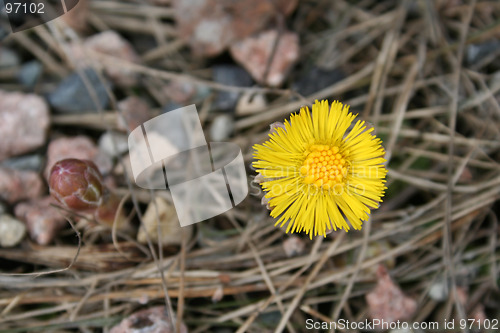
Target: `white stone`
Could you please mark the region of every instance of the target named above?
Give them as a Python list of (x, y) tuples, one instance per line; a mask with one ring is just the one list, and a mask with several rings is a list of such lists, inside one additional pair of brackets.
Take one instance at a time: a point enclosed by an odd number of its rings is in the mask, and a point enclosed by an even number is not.
[(26, 226), (20, 221), (6, 214), (2, 214), (4, 215), (0, 215), (0, 247), (12, 247), (17, 245), (24, 237), (26, 233)]
[(160, 226), (161, 234), (160, 238), (162, 246), (179, 245), (182, 243), (182, 232), (185, 232), (188, 239), (191, 238), (193, 226), (181, 227), (174, 206), (161, 197), (157, 197), (154, 201), (149, 204), (143, 217), (145, 230), (141, 225), (137, 237), (138, 242), (145, 244), (147, 241), (146, 230), (153, 244), (158, 242), (158, 219), (160, 222)]
[(126, 136), (120, 133), (110, 132), (106, 132), (100, 137), (99, 142), (99, 149), (106, 154), (112, 157), (119, 156), (128, 151), (128, 141)]
[(210, 136), (212, 141), (222, 141), (227, 139), (233, 133), (234, 129), (234, 122), (233, 118), (229, 115), (218, 115), (214, 120), (210, 129)]

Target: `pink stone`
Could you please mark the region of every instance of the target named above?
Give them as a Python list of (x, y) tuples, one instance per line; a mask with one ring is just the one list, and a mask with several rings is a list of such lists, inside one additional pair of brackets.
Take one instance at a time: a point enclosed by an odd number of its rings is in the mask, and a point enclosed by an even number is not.
[[(230, 48), (231, 56), (246, 69), (257, 82), (275, 87), (280, 86), (284, 81), (292, 66), (296, 63), (299, 58), (299, 39), (297, 34), (293, 32), (284, 32), (278, 37), (278, 30), (270, 30), (232, 44)], [(277, 37), (279, 39), (272, 62), (271, 62), (267, 76), (265, 77), (266, 71), (273, 49)]]
[(22, 171), (14, 169), (0, 167), (0, 199), (8, 202), (9, 203), (14, 203), (21, 200), (32, 199), (39, 197), (43, 192), (44, 188), (42, 180), (38, 173), (31, 171)]
[[(114, 31), (109, 30), (94, 35), (86, 39), (82, 45), (72, 44), (70, 49), (72, 54), (72, 61), (76, 66), (87, 67), (89, 62), (87, 57), (92, 57), (92, 52), (104, 55), (115, 57), (122, 60), (134, 63), (139, 63), (139, 57), (129, 42), (120, 35)], [(122, 66), (109, 66), (105, 68), (105, 72), (113, 82), (119, 85), (128, 87), (137, 84), (137, 75), (132, 71)], [(87, 52), (91, 53), (87, 55)]]
[(191, 99), (196, 93), (196, 88), (194, 84), (188, 82), (178, 81), (171, 81), (162, 89), (166, 96), (173, 101), (178, 104), (188, 104)]
[(50, 171), (52, 167), (57, 161), (69, 158), (74, 158), (84, 160), (91, 160), (96, 164), (100, 172), (105, 175), (111, 170), (112, 164), (110, 158), (104, 153), (99, 151), (95, 144), (86, 136), (78, 136), (74, 137), (63, 137), (50, 141), (47, 152), (47, 162), (44, 174), (45, 179), (48, 181), (50, 175)]
[(380, 265), (377, 271), (377, 277), (378, 279), (376, 288), (366, 295), (366, 299), (369, 309), (369, 314), (372, 319), (377, 319), (384, 320), (388, 322), (395, 322), (399, 320), (403, 321), (411, 318), (416, 310), (417, 304), (415, 300), (405, 295), (397, 285), (393, 282), (384, 266)]
[(189, 42), (194, 53), (201, 56), (213, 56), (222, 52), (233, 42), (251, 35), (263, 29), (271, 21), (281, 15), (285, 16), (290, 14), (295, 8), (297, 4), (297, 0), (242, 0), (238, 1), (228, 0), (173, 0), (173, 7), (180, 37)]
[(304, 251), (305, 247), (305, 243), (299, 237), (295, 236), (290, 236), (284, 241), (283, 242), (283, 248), (287, 256), (287, 257), (291, 257), (302, 254)]
[(70, 27), (76, 31), (82, 33), (86, 32), (88, 28), (87, 19), (88, 19), (89, 9), (88, 1), (79, 1), (76, 6), (66, 13), (67, 14), (62, 15), (62, 20)]
[(67, 223), (62, 211), (50, 205), (53, 204), (57, 204), (55, 200), (52, 197), (48, 196), (41, 199), (33, 201), (18, 204), (15, 208), (15, 214), (18, 219), (25, 221), (31, 239), (34, 240), (37, 244), (44, 245), (50, 244), (57, 234), (65, 225)]
[(147, 120), (151, 119), (151, 115), (149, 105), (142, 99), (135, 96), (130, 96), (119, 102), (117, 106), (119, 110), (118, 123), (118, 129), (125, 131), (131, 131), (142, 124)]
[[(169, 324), (165, 306), (157, 306), (136, 312), (127, 318), (121, 321), (121, 323), (113, 327), (110, 331), (110, 333), (174, 333), (176, 329)], [(187, 328), (183, 322), (180, 327), (180, 333), (188, 333)]]
[(16, 92), (7, 92), (0, 90), (0, 133), (2, 133), (2, 137), (0, 141), (0, 160), (13, 156), (28, 152), (41, 146), (45, 143), (47, 131), (50, 123), (48, 106), (42, 98), (33, 94), (27, 94)]

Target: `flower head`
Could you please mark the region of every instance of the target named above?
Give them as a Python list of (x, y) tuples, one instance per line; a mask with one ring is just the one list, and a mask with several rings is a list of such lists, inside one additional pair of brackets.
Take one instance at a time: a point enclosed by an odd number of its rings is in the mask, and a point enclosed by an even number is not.
[(364, 121), (358, 120), (349, 132), (347, 132), (356, 116), (348, 111), (348, 107), (339, 102), (333, 102), (330, 108), (327, 100), (313, 104), (311, 113), (307, 107), (301, 109), (298, 114), (292, 114), (282, 127), (275, 127), (266, 142), (254, 146), (254, 156), (256, 160), (253, 165), (263, 178), (262, 185), (271, 208), (271, 217), (278, 218), (276, 225), (284, 226), (288, 222), (286, 232), (306, 232), (310, 236), (325, 235), (327, 229), (350, 229), (349, 223), (355, 229), (361, 229), (362, 222), (367, 220), (371, 209), (377, 208), (384, 194), (386, 169), (384, 165), (384, 150), (379, 139), (372, 134), (373, 128), (367, 129)]

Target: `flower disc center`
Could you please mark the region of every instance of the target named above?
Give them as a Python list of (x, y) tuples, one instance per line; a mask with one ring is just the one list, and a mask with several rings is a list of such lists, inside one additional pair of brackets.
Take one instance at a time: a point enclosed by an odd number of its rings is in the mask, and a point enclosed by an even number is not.
[(300, 172), (303, 177), (303, 182), (306, 184), (313, 184), (318, 187), (325, 189), (331, 188), (337, 184), (343, 183), (347, 172), (346, 160), (344, 158), (339, 152), (339, 148), (336, 146), (320, 145), (312, 145), (305, 153), (307, 155), (300, 169)]

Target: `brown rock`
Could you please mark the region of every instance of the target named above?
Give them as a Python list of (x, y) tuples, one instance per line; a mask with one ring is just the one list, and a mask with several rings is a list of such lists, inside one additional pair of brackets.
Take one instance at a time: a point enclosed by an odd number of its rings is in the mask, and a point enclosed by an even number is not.
[(281, 14), (288, 15), (294, 10), (297, 4), (297, 0), (242, 0), (238, 1), (228, 0), (173, 0), (173, 6), (180, 36), (189, 42), (194, 52), (199, 55), (213, 56), (220, 53), (233, 42), (251, 35), (263, 29), (274, 18)]
[[(126, 318), (119, 324), (113, 327), (110, 331), (110, 333), (175, 333), (175, 328), (170, 325), (165, 306), (158, 306), (139, 311)], [(184, 323), (181, 323), (180, 333), (187, 333), (188, 331)]]
[(131, 96), (119, 102), (117, 106), (119, 110), (118, 125), (118, 129), (125, 131), (131, 131), (145, 122), (151, 118), (150, 110), (149, 106), (145, 101), (140, 98), (133, 96)]
[(94, 162), (102, 174), (107, 174), (112, 167), (110, 158), (104, 153), (99, 151), (95, 144), (86, 136), (78, 136), (74, 137), (62, 137), (51, 141), (48, 147), (47, 154), (47, 162), (44, 174), (45, 178), (48, 180), (50, 175), (50, 171), (52, 167), (57, 161), (69, 158), (74, 158), (84, 160), (90, 160)]
[[(230, 48), (230, 51), (234, 59), (242, 65), (251, 75), (257, 82), (271, 86), (276, 87), (282, 84), (291, 68), (296, 63), (299, 58), (299, 42), (298, 35), (293, 32), (285, 32), (278, 36), (278, 30), (269, 30), (258, 35), (250, 37), (232, 44)], [(276, 38), (280, 38), (279, 39), (275, 52), (266, 77), (266, 71), (273, 49)]]
[(0, 167), (0, 199), (8, 202), (9, 203), (14, 203), (21, 200), (34, 199), (42, 195), (44, 188), (42, 180), (38, 173), (31, 171), (22, 171), (14, 169)]
[(366, 300), (368, 304), (370, 317), (373, 319), (377, 319), (384, 320), (388, 322), (395, 322), (399, 320), (407, 320), (412, 317), (416, 310), (417, 304), (415, 300), (406, 296), (397, 285), (393, 282), (384, 266), (380, 265), (377, 272), (377, 276), (378, 280), (375, 289), (366, 295)]
[(52, 242), (52, 241), (59, 231), (65, 226), (66, 222), (63, 212), (50, 205), (53, 204), (57, 204), (53, 198), (49, 196), (42, 199), (18, 204), (15, 208), (15, 214), (18, 219), (25, 221), (29, 234), (32, 240), (41, 245), (46, 245)]
[(25, 153), (41, 146), (45, 143), (47, 131), (49, 126), (49, 112), (48, 107), (44, 100), (38, 96), (33, 94), (27, 94), (16, 92), (7, 92), (0, 90), (0, 133), (2, 133), (2, 138), (0, 141), (0, 160), (13, 156)]

